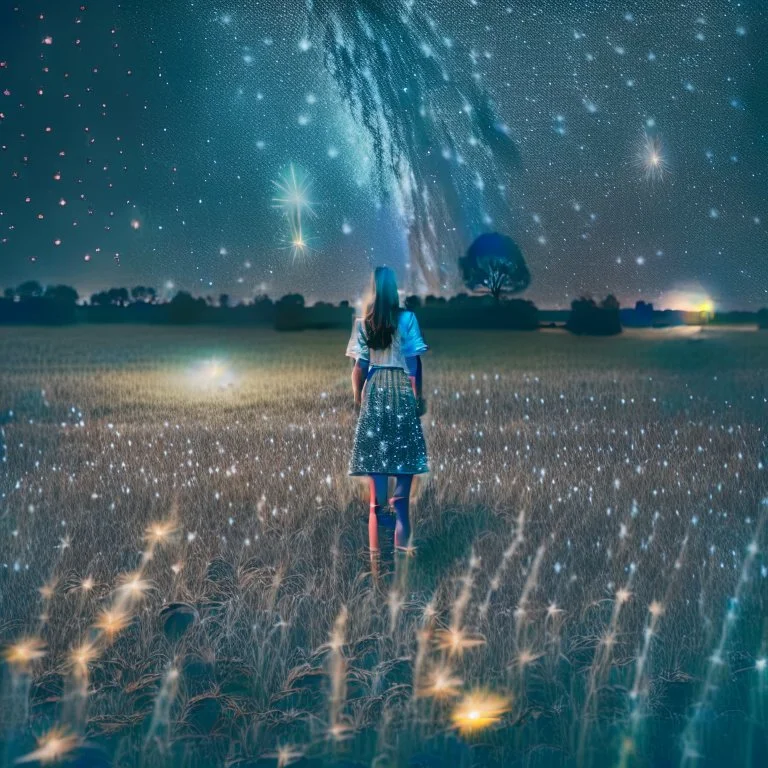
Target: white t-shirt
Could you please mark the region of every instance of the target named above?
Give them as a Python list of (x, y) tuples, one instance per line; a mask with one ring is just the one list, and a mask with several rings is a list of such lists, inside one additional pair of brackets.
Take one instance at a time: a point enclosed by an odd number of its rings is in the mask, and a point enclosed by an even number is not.
[(370, 349), (367, 344), (364, 325), (364, 318), (355, 318), (351, 335), (346, 350), (346, 356), (356, 359), (368, 360), (370, 366), (390, 366), (401, 367), (408, 373), (406, 358), (421, 355), (430, 348), (423, 340), (417, 319), (414, 313), (408, 310), (404, 310), (400, 312), (397, 331), (393, 334), (392, 342), (387, 349)]

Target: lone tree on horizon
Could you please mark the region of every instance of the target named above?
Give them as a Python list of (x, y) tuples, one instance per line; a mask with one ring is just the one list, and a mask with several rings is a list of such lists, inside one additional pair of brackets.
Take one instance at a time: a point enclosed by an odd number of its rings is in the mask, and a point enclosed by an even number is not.
[(498, 303), (503, 295), (512, 295), (523, 291), (530, 285), (531, 277), (521, 250), (512, 238), (495, 232), (481, 235), (475, 239), (463, 257), (459, 258), (459, 265), (464, 283), (472, 292), (484, 292), (490, 294)]

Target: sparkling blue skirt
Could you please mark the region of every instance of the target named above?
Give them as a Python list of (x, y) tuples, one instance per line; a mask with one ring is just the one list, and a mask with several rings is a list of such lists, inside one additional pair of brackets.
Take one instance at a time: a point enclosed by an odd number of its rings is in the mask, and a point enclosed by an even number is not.
[(358, 476), (376, 473), (389, 474), (421, 474), (429, 471), (426, 446), (416, 400), (409, 377), (402, 367), (380, 367), (372, 366), (363, 388), (360, 412), (355, 433), (348, 474), (352, 476)]

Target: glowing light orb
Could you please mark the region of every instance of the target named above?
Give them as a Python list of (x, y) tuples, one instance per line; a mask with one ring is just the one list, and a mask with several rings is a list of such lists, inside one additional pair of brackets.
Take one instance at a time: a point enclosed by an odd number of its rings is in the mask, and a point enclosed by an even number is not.
[(714, 302), (710, 299), (705, 299), (699, 306), (697, 310), (706, 315), (710, 316), (714, 314), (715, 306)]
[(670, 309), (691, 312), (700, 312), (712, 315), (716, 309), (716, 303), (706, 292), (703, 286), (695, 286), (673, 289), (664, 293), (654, 304), (660, 309)]
[(193, 366), (189, 372), (188, 377), (188, 383), (194, 388), (200, 390), (217, 390), (221, 391), (233, 387), (235, 383), (235, 376), (229, 367), (223, 362), (217, 359), (208, 359), (200, 362)]
[(131, 228), (135, 230), (139, 230), (141, 226), (141, 222), (137, 219), (133, 219), (130, 224)]
[(482, 690), (476, 690), (467, 694), (459, 703), (453, 711), (451, 718), (454, 725), (462, 734), (471, 734), (495, 724), (500, 720), (502, 715), (509, 710), (511, 701), (507, 698)]

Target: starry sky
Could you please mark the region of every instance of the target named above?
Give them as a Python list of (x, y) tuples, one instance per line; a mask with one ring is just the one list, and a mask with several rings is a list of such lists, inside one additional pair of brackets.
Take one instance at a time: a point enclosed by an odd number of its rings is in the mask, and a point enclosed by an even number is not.
[(111, 286), (154, 285), (162, 296), (181, 290), (236, 299), (301, 291), (309, 301), (358, 300), (375, 263), (394, 266), (406, 292), (451, 294), (462, 289), (456, 261), (476, 235), (498, 229), (519, 242), (533, 279), (525, 295), (542, 307), (564, 307), (585, 291), (599, 298), (611, 291), (627, 306), (640, 298), (685, 309), (709, 298), (722, 310), (768, 306), (768, 98), (768, 8), (762, 0), (511, 2), (507, 0), (198, 0), (128, 1), (13, 0), (0, 4), (0, 287), (31, 279), (73, 285), (84, 295)]

